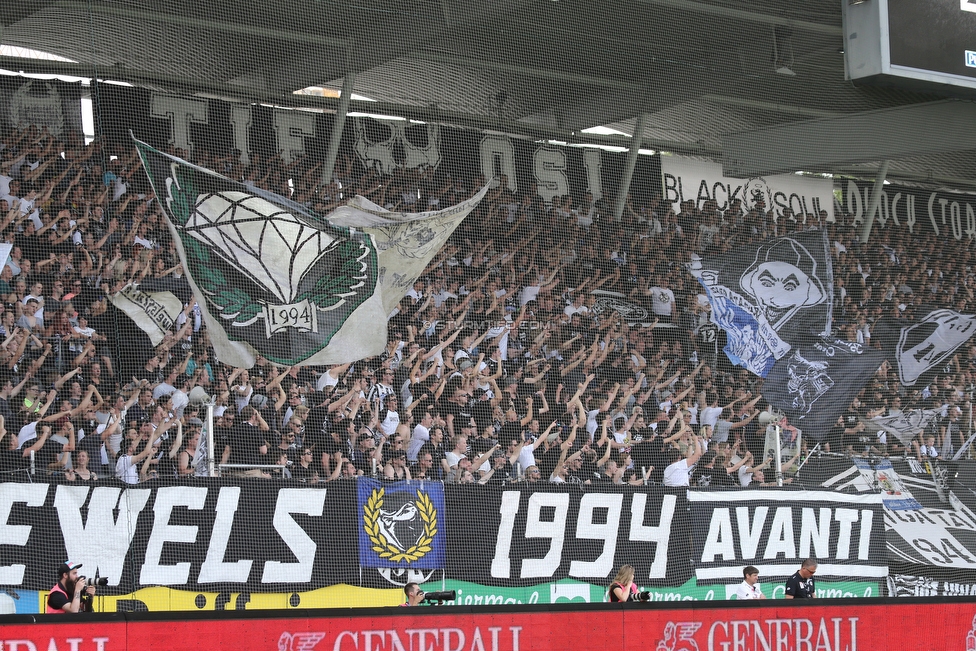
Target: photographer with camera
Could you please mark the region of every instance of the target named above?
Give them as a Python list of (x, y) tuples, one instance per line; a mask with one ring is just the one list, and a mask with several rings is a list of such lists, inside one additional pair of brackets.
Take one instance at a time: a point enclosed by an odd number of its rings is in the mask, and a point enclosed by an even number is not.
[(52, 614), (90, 612), (92, 608), (92, 599), (95, 593), (95, 586), (87, 583), (86, 577), (78, 575), (78, 570), (83, 564), (67, 561), (60, 566), (58, 582), (53, 586), (47, 599), (46, 613)]
[(609, 588), (608, 596), (611, 603), (624, 602), (638, 599), (638, 593), (636, 584), (634, 583), (635, 571), (632, 565), (623, 565), (619, 570)]
[(425, 594), (423, 590), (421, 590), (418, 584), (412, 582), (405, 585), (403, 589), (407, 598), (407, 602), (399, 605), (405, 607), (419, 606), (423, 601)]

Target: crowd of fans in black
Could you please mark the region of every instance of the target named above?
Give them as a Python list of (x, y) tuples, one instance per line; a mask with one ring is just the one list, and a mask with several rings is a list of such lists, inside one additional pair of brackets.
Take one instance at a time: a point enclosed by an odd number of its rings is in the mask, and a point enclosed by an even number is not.
[[(169, 335), (156, 347), (108, 298), (127, 285), (162, 279), (185, 284), (173, 241), (131, 144), (85, 143), (73, 133), (59, 139), (31, 127), (0, 137), (0, 238), (14, 246), (0, 277), (0, 468), (5, 472), (61, 473), (69, 482), (118, 478), (128, 483), (208, 474), (201, 438), (205, 413), (188, 399), (196, 385), (216, 396), (215, 462), (229, 465), (222, 473), (320, 483), (366, 475), (392, 480), (425, 478), (464, 483), (505, 481), (734, 486), (769, 484), (760, 378), (728, 364), (710, 326), (708, 301), (685, 267), (695, 256), (733, 251), (741, 245), (821, 224), (827, 228), (834, 262), (836, 335), (868, 344), (878, 317), (910, 318), (925, 304), (966, 312), (976, 309), (974, 254), (967, 242), (877, 228), (868, 244), (859, 244), (849, 218), (742, 210), (741, 204), (684, 203), (676, 213), (651, 189), (635, 186), (619, 221), (613, 218), (612, 197), (562, 196), (545, 202), (532, 185), (513, 194), (503, 177), (436, 256), (390, 317), (388, 350), (378, 357), (332, 367), (278, 368), (262, 359), (251, 369), (231, 368), (215, 359), (199, 309), (191, 299)], [(976, 346), (968, 346), (932, 385), (905, 389), (886, 363), (830, 432), (814, 433), (829, 453), (939, 457), (949, 440), (958, 450), (971, 430), (970, 392), (976, 380)], [(233, 154), (172, 152), (240, 181), (282, 193), (323, 213), (358, 193), (395, 210), (420, 210), (451, 205), (474, 195), (486, 179), (451, 177), (444, 171), (403, 170), (385, 177), (341, 155), (333, 183), (320, 184), (320, 165), (300, 158), (290, 163), (254, 155), (246, 166)], [(942, 418), (907, 451), (889, 436), (865, 433), (862, 419), (917, 407), (939, 409)]]

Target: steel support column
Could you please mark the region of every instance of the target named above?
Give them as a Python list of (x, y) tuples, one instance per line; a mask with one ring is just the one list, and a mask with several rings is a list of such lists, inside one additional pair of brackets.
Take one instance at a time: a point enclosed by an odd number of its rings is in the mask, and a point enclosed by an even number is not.
[(322, 183), (327, 184), (332, 181), (335, 164), (344, 129), (344, 125), (350, 102), (356, 74), (348, 70), (344, 77), (333, 128), (328, 147), (322, 171)]
[(867, 243), (869, 239), (877, 211), (879, 207), (880, 199), (889, 165), (889, 160), (883, 160), (878, 172), (867, 209), (864, 222), (861, 230), (860, 237), (861, 243)]
[(646, 113), (640, 113), (637, 117), (634, 131), (624, 170), (618, 190), (614, 206), (614, 217), (615, 221), (620, 221), (626, 202), (636, 165), (637, 157), (642, 144), (644, 129), (646, 121)]

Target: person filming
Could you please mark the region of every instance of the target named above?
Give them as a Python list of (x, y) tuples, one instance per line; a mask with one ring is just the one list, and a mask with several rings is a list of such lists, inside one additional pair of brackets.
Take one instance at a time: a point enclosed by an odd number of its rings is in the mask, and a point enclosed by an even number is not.
[(406, 607), (419, 606), (423, 601), (425, 594), (418, 584), (412, 582), (405, 585), (403, 589), (407, 599), (406, 603), (400, 605)]
[(86, 578), (78, 575), (78, 570), (83, 564), (68, 561), (59, 566), (58, 581), (52, 588), (47, 599), (46, 613), (52, 614), (90, 612), (92, 608), (92, 599), (95, 593), (95, 586), (87, 584)]
[(635, 571), (632, 565), (623, 565), (614, 578), (610, 586), (608, 595), (610, 603), (624, 602), (628, 602), (637, 591), (637, 588), (634, 582)]

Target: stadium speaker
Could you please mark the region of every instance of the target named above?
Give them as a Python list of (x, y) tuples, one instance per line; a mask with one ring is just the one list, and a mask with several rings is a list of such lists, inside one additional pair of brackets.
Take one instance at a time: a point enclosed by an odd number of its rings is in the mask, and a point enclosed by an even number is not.
[(212, 398), (203, 387), (196, 386), (192, 389), (189, 395), (189, 403), (192, 405), (202, 405), (211, 402)]

